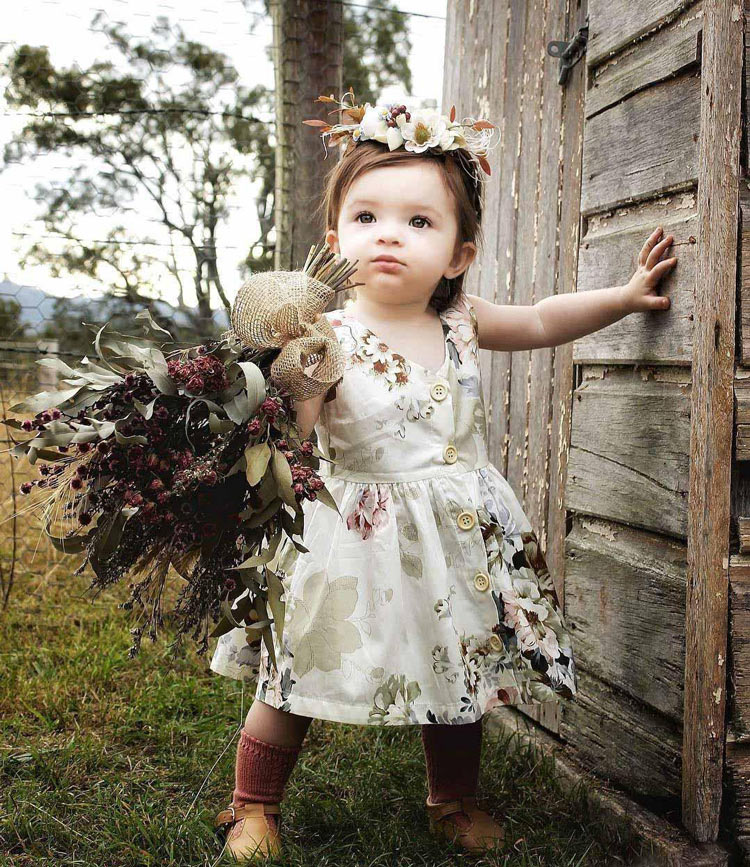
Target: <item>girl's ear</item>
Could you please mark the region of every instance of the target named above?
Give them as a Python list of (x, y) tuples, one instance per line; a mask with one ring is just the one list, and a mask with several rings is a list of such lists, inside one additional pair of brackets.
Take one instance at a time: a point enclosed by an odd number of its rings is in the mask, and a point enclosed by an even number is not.
[(336, 231), (332, 229), (328, 229), (325, 235), (325, 240), (328, 245), (334, 253), (339, 253), (339, 249), (338, 238)]
[(466, 241), (461, 246), (452, 259), (449, 268), (445, 271), (444, 276), (448, 278), (456, 277), (469, 267), (476, 255), (477, 249), (474, 243)]

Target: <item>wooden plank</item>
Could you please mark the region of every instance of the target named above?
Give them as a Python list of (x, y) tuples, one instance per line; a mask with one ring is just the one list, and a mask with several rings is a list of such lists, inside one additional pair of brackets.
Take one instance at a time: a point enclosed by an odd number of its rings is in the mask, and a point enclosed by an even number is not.
[(694, 4), (695, 0), (630, 0), (626, 3), (613, 3), (609, 0), (589, 0), (590, 26), (586, 58), (588, 67), (593, 68), (609, 56), (620, 50), (635, 40), (650, 34), (669, 23), (685, 9)]
[(739, 337), (740, 363), (750, 367), (750, 191), (747, 178), (743, 178), (739, 185), (740, 231), (739, 256), (740, 281), (739, 288), (739, 308), (738, 313), (740, 333)]
[[(518, 213), (518, 174), (520, 110), (520, 96), (523, 89), (516, 84), (523, 80), (526, 28), (525, 3), (512, 0), (509, 11), (503, 78), (504, 93), (502, 113), (503, 119), (503, 133), (502, 146), (499, 150), (499, 176), (501, 180), (500, 203), (495, 237), (496, 269), (497, 276), (495, 301), (500, 304), (514, 303), (513, 288), (511, 284), (515, 255), (516, 224)], [(489, 458), (507, 478), (509, 462), (507, 432), (510, 408), (511, 353), (493, 352), (491, 360), (491, 399), (488, 406)]]
[[(557, 244), (557, 258), (554, 288), (556, 293), (576, 291), (579, 252), (581, 173), (583, 140), (585, 84), (585, 65), (579, 62), (571, 71), (562, 92), (561, 124), (560, 137), (562, 144), (559, 181), (559, 220)], [(574, 373), (572, 356), (573, 342), (554, 347), (554, 387), (552, 401), (550, 460), (548, 469), (549, 496), (547, 558), (552, 574), (563, 576), (565, 567), (565, 540), (567, 532), (567, 514), (565, 493), (570, 436)], [(565, 34), (575, 33), (585, 22), (588, 4), (582, 3), (566, 21)], [(557, 592), (562, 601), (564, 611), (564, 592)]]
[(508, 706), (501, 706), (489, 713), (486, 730), (488, 746), (500, 740), (503, 747), (508, 743), (539, 751), (541, 755), (553, 760), (556, 779), (568, 794), (585, 789), (585, 812), (582, 819), (600, 842), (612, 863), (624, 863), (646, 867), (729, 867), (729, 852), (724, 847), (713, 843), (695, 843), (679, 824), (678, 816), (673, 820), (655, 813), (607, 782), (592, 775), (589, 768), (580, 761), (568, 745), (530, 724), (526, 718)]
[(588, 120), (585, 126), (583, 161), (582, 213), (586, 215), (632, 201), (637, 201), (696, 184), (698, 147), (700, 124), (700, 78), (693, 74), (687, 74), (663, 82), (640, 92)]
[[(530, 300), (534, 303), (559, 291), (558, 259), (561, 224), (561, 178), (566, 169), (580, 168), (580, 150), (575, 165), (567, 164), (559, 145), (563, 135), (563, 102), (571, 91), (582, 93), (583, 63), (568, 79), (564, 88), (559, 85), (546, 52), (546, 45), (567, 31), (566, 4), (560, 0), (546, 4), (541, 40), (537, 55), (541, 80), (539, 146), (534, 196), (533, 257)], [(555, 394), (555, 347), (530, 352), (529, 405), (538, 409), (530, 413), (526, 454), (526, 477), (528, 482), (524, 497), (524, 505), (545, 551), (559, 598), (563, 598), (563, 547), (565, 532), (565, 509), (550, 502), (550, 474), (552, 453), (558, 450), (556, 431), (552, 428)], [(521, 706), (521, 710), (549, 730), (557, 732), (559, 725), (559, 703), (548, 702), (541, 705)], [(550, 556), (551, 532), (560, 534), (554, 558)], [(574, 100), (566, 103), (569, 110), (579, 111), (578, 124), (582, 123), (581, 105)], [(549, 523), (554, 511), (556, 520), (553, 529)], [(571, 384), (565, 399), (569, 405)]]
[[(448, 3), (445, 51), (445, 71), (442, 101), (442, 112), (448, 115), (451, 105), (457, 104), (457, 111), (462, 116), (469, 113), (458, 109), (459, 75), (465, 75), (465, 69), (456, 60), (456, 55), (460, 55), (459, 39), (477, 39), (482, 47), (482, 62), (481, 73), (475, 84), (475, 105), (478, 115), (496, 124), (495, 140), (499, 143), (488, 156), (493, 173), (485, 182), (482, 220), (484, 239), (476, 258), (466, 275), (465, 291), (495, 301), (497, 270), (495, 235), (498, 218), (502, 185), (499, 175), (504, 119), (504, 69), (509, 9), (507, 0), (500, 0), (491, 5), (480, 22), (476, 21), (473, 36), (467, 36), (460, 28), (456, 18), (461, 18), (461, 28), (465, 26), (468, 17), (466, 8), (468, 4)], [(491, 379), (492, 352), (481, 349), (479, 354), (484, 402), (489, 411), (493, 394)]]
[[(538, 195), (541, 147), (542, 81), (546, 66), (542, 0), (529, 0), (526, 4), (526, 32), (524, 43), (523, 85), (520, 89), (520, 131), (517, 191), (516, 200), (520, 205), (516, 216), (515, 239), (511, 280), (514, 305), (529, 305), (534, 303), (535, 257), (535, 236), (538, 214)], [(531, 350), (513, 352), (512, 359), (508, 429), (508, 453), (506, 478), (523, 504), (533, 525), (543, 536), (546, 532), (546, 513), (538, 513), (539, 500), (529, 503), (529, 450), (531, 443), (530, 428), (541, 421), (546, 430), (549, 406), (549, 389), (535, 404), (531, 402)], [(546, 360), (545, 380), (551, 385), (550, 350), (540, 350), (535, 355)], [(544, 454), (546, 459), (547, 446), (545, 437)], [(543, 485), (547, 479), (540, 478)]]
[(679, 368), (631, 370), (600, 368), (585, 372), (586, 377), (574, 394), (571, 440), (565, 498), (568, 509), (683, 538), (688, 534), (685, 504), (689, 482), (690, 401), (688, 372)]
[[(729, 812), (728, 817), (731, 821), (732, 831), (746, 856), (750, 856), (750, 743), (737, 741), (728, 733), (726, 747), (726, 781), (727, 793), (731, 794), (733, 809)], [(745, 861), (737, 863), (748, 863)]]
[(728, 612), (728, 572), (734, 385), (736, 266), (738, 239), (738, 201), (743, 45), (743, 13), (739, 0), (705, 0), (700, 88), (701, 100), (698, 178), (698, 244), (691, 398), (690, 487), (688, 505), (688, 536), (690, 552), (687, 587), (685, 691), (683, 757), (682, 821), (696, 840), (714, 840), (718, 833), (722, 795)]
[(698, 4), (686, 11), (670, 24), (629, 47), (612, 59), (603, 63), (593, 71), (589, 88), (586, 93), (586, 116), (590, 117), (638, 91), (700, 64), (700, 44), (702, 24), (702, 7)]
[(576, 701), (565, 705), (559, 730), (566, 743), (573, 747), (579, 760), (594, 774), (613, 782), (635, 795), (673, 799), (679, 794), (681, 781), (681, 727), (647, 708), (626, 694), (614, 689), (579, 666)]
[(566, 540), (565, 604), (566, 619), (573, 631), (576, 663), (595, 676), (681, 724), (683, 707), (685, 580), (687, 565), (687, 550), (685, 544), (661, 536), (592, 518), (576, 517)]
[(661, 225), (665, 235), (672, 234), (675, 238), (672, 249), (679, 263), (660, 283), (659, 293), (672, 299), (669, 310), (633, 313), (604, 328), (575, 340), (573, 348), (573, 363), (628, 363), (657, 362), (661, 364), (689, 365), (692, 353), (693, 307), (696, 254), (696, 196), (692, 190), (648, 202), (598, 214), (587, 220), (579, 256), (578, 292), (609, 286), (625, 285), (637, 268), (639, 251), (655, 227)]
[[(750, 556), (739, 554), (730, 556), (729, 575), (729, 598), (730, 606), (728, 687), (731, 691), (730, 714), (729, 723), (733, 740), (743, 743), (750, 751)], [(737, 802), (744, 804), (743, 808), (750, 816), (750, 790)], [(750, 823), (745, 830), (750, 833)]]
[[(750, 370), (738, 369), (734, 385), (734, 414), (735, 436), (735, 460), (740, 461), (750, 460)], [(750, 514), (750, 511), (740, 510), (734, 514)]]

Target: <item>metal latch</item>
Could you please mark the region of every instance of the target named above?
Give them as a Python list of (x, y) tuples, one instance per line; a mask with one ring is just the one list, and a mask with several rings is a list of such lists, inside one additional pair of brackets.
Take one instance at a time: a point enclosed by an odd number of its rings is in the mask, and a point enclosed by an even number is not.
[(586, 24), (580, 27), (575, 35), (569, 42), (561, 41), (549, 41), (546, 52), (551, 56), (560, 58), (558, 84), (565, 85), (569, 71), (581, 58), (585, 53), (588, 41), (589, 19), (587, 14)]

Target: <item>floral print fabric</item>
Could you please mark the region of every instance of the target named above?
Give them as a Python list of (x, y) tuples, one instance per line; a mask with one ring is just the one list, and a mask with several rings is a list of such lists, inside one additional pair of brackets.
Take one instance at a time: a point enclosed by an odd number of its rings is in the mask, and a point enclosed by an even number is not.
[(374, 333), (342, 310), (326, 313), (347, 356), (347, 367), (334, 399), (325, 404), (316, 428), (321, 451), (335, 463), (321, 462), (321, 471), (342, 515), (316, 501), (304, 501), (306, 554), (285, 539), (277, 556), (276, 571), (283, 583), (286, 610), (279, 636), (273, 627), (277, 670), (270, 663), (265, 646), (238, 628), (220, 637), (210, 665), (213, 671), (255, 684), (255, 697), (275, 707), (307, 716), (350, 723), (388, 725), (473, 722), (494, 706), (572, 700), (578, 690), (571, 642), (544, 556), (529, 522), (506, 479), (488, 460), (475, 315), (469, 301), (462, 299), (440, 315), (445, 341), (445, 358), (438, 370), (428, 370), (394, 351)]

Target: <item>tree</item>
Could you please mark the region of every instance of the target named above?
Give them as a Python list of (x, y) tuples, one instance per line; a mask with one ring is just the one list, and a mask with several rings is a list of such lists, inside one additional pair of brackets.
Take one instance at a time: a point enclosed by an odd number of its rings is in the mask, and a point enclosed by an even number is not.
[(0, 297), (0, 333), (6, 337), (11, 336), (15, 340), (23, 340), (26, 336), (26, 326), (21, 317), (22, 310), (20, 305), (14, 298), (7, 297)]
[[(16, 50), (8, 64), (10, 84), (5, 95), (11, 107), (32, 109), (36, 112), (5, 148), (4, 166), (55, 151), (79, 160), (64, 185), (45, 183), (36, 191), (45, 208), (40, 218), (47, 233), (67, 241), (62, 252), (53, 252), (43, 238), (30, 246), (22, 260), (49, 265), (53, 273), (81, 274), (108, 282), (115, 294), (141, 301), (168, 271), (179, 285), (181, 307), (187, 310), (183, 268), (179, 268), (177, 246), (187, 246), (193, 255), (192, 280), (197, 299), (196, 329), (211, 321), (210, 289), (214, 288), (223, 306), (230, 308), (217, 270), (217, 233), (227, 214), (227, 196), (234, 183), (253, 172), (252, 155), (268, 150), (268, 127), (252, 113), (271, 104), (265, 88), (244, 88), (226, 57), (186, 38), (181, 30), (160, 17), (152, 27), (153, 43), (128, 37), (117, 23), (101, 28), (125, 61), (127, 70), (121, 73), (112, 62), (97, 62), (87, 69), (53, 67), (46, 48), (23, 45)], [(76, 220), (84, 214), (115, 211), (119, 222), (94, 243), (81, 242), (76, 235)], [(150, 224), (157, 228), (153, 235), (144, 233), (133, 244), (132, 233)], [(130, 227), (121, 222), (135, 211), (138, 223)], [(175, 82), (174, 68), (187, 74), (182, 82)], [(99, 12), (91, 24), (96, 28), (102, 16)]]
[[(27, 247), (20, 262), (46, 264), (54, 274), (86, 275), (112, 286), (112, 294), (143, 304), (166, 276), (178, 282), (180, 308), (192, 319), (196, 332), (213, 331), (211, 296), (213, 291), (227, 311), (231, 308), (217, 269), (220, 232), (227, 219), (231, 192), (243, 177), (258, 182), (257, 209), (261, 230), (239, 267), (243, 274), (273, 267), (273, 248), (267, 237), (273, 226), (275, 155), (272, 140), (273, 93), (263, 86), (247, 87), (238, 82), (238, 73), (225, 55), (186, 38), (182, 30), (160, 16), (152, 26), (152, 38), (142, 41), (128, 35), (120, 24), (102, 24), (100, 30), (119, 54), (120, 63), (100, 61), (88, 67), (55, 68), (45, 47), (18, 46), (5, 65), (10, 82), (5, 95), (10, 107), (31, 112), (26, 123), (5, 148), (2, 169), (52, 153), (70, 156), (72, 168), (64, 184), (50, 182), (37, 187), (45, 235), (58, 237), (62, 252), (42, 238)], [(385, 82), (401, 80), (407, 89), (412, 85), (408, 67), (409, 39), (402, 31), (398, 36), (393, 11), (351, 10), (348, 6), (344, 82), (352, 82), (358, 98), (370, 98)], [(87, 243), (78, 238), (80, 220), (89, 214), (117, 213), (117, 224)], [(186, 272), (197, 296), (197, 311), (192, 311), (185, 299)], [(178, 247), (190, 252), (190, 272), (178, 257)], [(378, 67), (368, 72), (366, 63), (378, 51)], [(102, 23), (101, 12), (92, 19), (94, 29)]]

